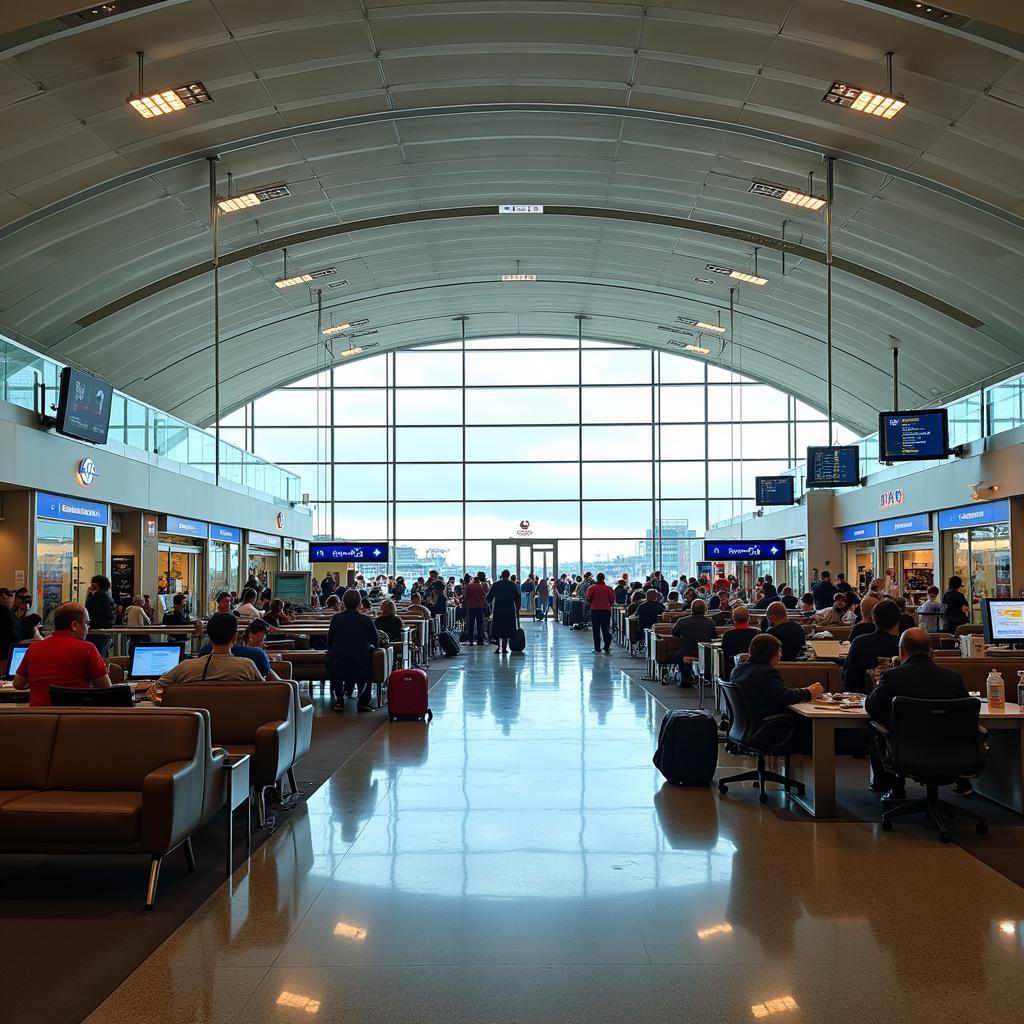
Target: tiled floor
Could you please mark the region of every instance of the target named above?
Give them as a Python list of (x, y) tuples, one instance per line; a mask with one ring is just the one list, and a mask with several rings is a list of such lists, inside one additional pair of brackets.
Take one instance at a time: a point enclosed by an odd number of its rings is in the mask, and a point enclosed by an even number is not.
[(924, 828), (905, 827), (886, 835), (875, 825), (782, 821), (742, 786), (722, 800), (714, 790), (677, 790), (665, 785), (650, 761), (662, 707), (590, 646), (589, 635), (530, 624), (526, 655), (498, 657), (488, 648), (469, 648), (432, 694), (435, 722), (385, 725), (258, 853), (250, 869), (216, 895), (89, 1018), (91, 1024), (184, 1022), (410, 1021), (478, 1024), (784, 1020), (794, 1022), (1006, 1021), (1019, 1017), (1024, 963), (1024, 891), (956, 847), (944, 847)]

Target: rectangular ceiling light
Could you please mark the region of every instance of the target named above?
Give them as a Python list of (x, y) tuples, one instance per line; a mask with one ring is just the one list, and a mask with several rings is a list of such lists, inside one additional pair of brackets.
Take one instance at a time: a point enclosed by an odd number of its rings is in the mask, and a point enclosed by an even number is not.
[(287, 185), (282, 183), (251, 191), (243, 194), (219, 198), (216, 203), (222, 213), (229, 213), (256, 206), (269, 201), (290, 196), (290, 191)]
[(276, 287), (283, 289), (310, 282), (317, 279), (336, 274), (336, 268), (331, 267), (318, 270), (291, 277), (278, 279), (274, 282)]
[(143, 118), (148, 119), (183, 110), (189, 107), (212, 101), (212, 97), (201, 81), (146, 95), (128, 97), (127, 101)]
[(344, 333), (352, 328), (352, 324), (348, 323), (344, 323), (339, 325), (335, 325), (323, 330), (322, 333), (325, 336), (332, 336), (338, 334)]
[(518, 273), (516, 274), (504, 274), (500, 277), (503, 282), (518, 281), (537, 281), (537, 274), (524, 274)]
[(705, 355), (710, 353), (710, 349), (699, 345), (691, 344), (687, 344), (684, 346), (685, 350)]
[(908, 105), (902, 94), (892, 94), (870, 90), (835, 81), (823, 97), (824, 102), (861, 112), (888, 120), (892, 119)]
[(782, 186), (754, 180), (749, 189), (750, 193), (774, 198), (786, 203), (815, 211), (819, 210), (826, 205), (826, 199), (812, 194), (802, 192)]
[(714, 280), (697, 277), (693, 277), (693, 283), (694, 283), (706, 286), (714, 286), (715, 282)]
[(544, 206), (540, 204), (503, 204), (498, 206), (499, 214), (544, 214)]
[(712, 264), (706, 264), (706, 271), (724, 275), (743, 282), (762, 286), (766, 285), (768, 279), (755, 274), (751, 274), (733, 269)]
[(679, 317), (676, 319), (682, 323), (695, 327), (703, 331), (719, 334), (725, 334), (726, 328), (720, 325), (689, 318)]
[(338, 354), (342, 357), (351, 357), (361, 353), (364, 350), (360, 347), (353, 347)]

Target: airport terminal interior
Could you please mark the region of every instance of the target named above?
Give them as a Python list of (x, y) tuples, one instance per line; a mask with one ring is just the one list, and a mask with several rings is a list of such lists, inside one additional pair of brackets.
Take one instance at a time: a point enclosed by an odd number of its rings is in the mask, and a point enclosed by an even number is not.
[(961, 1023), (1019, 1016), (1024, 936), (1024, 8), (1018, 0), (571, 0), (108, 0), (0, 0), (0, 873), (1, 1019), (7, 1024), (287, 1024), (298, 1021), (529, 1024), (713, 1021)]

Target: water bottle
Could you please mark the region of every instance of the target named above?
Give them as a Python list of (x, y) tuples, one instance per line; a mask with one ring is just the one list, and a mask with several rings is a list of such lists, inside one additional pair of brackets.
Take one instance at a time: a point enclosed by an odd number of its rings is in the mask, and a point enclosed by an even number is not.
[(1000, 673), (993, 668), (989, 674), (986, 682), (988, 706), (990, 711), (1005, 709), (1005, 704), (1004, 681)]
[(1024, 670), (1019, 670), (1018, 675), (1017, 702), (1019, 707), (1024, 707)]

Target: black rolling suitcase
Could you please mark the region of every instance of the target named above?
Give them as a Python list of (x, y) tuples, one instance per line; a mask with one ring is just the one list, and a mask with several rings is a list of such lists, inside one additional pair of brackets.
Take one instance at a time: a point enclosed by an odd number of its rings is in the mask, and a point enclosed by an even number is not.
[(717, 766), (718, 754), (718, 730), (714, 720), (707, 712), (686, 710), (675, 710), (667, 713), (661, 724), (657, 749), (653, 759), (655, 765), (668, 781), (675, 785), (688, 786), (706, 786), (711, 782)]
[(508, 642), (509, 650), (516, 653), (524, 651), (526, 643), (525, 631), (521, 628), (517, 628), (513, 632)]
[(439, 633), (438, 638), (439, 645), (444, 656), (451, 657), (461, 654), (461, 646), (458, 638), (454, 632), (450, 629), (445, 629)]

